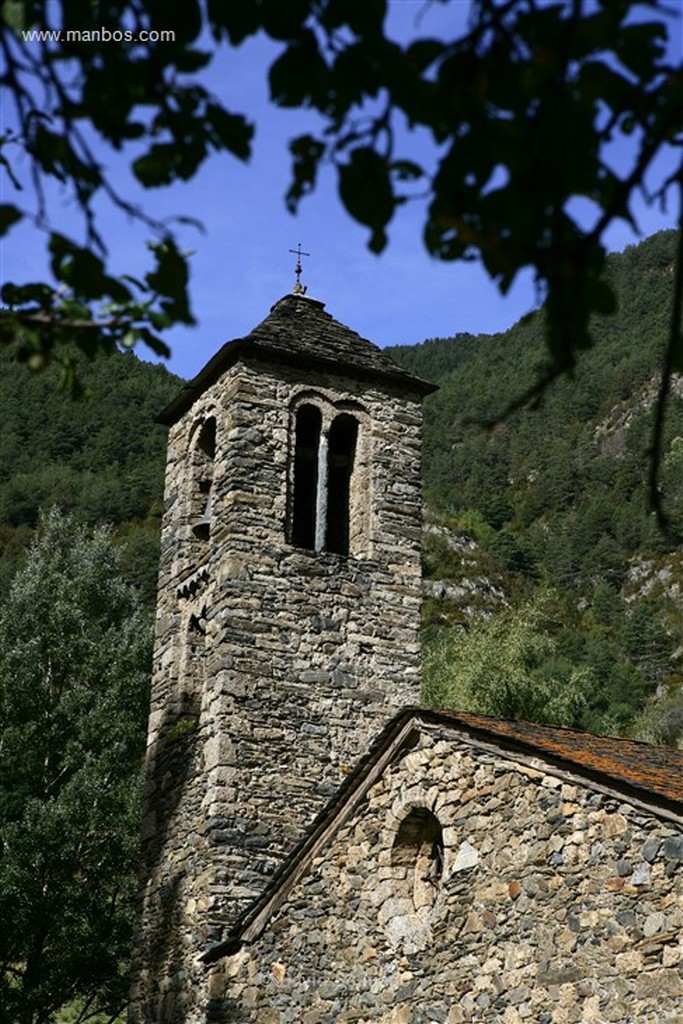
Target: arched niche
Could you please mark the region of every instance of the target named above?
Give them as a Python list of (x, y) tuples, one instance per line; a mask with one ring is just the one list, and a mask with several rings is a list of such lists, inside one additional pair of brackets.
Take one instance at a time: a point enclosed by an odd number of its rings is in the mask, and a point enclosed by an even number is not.
[(311, 549), (315, 548), (319, 451), (322, 426), (322, 413), (317, 406), (310, 404), (302, 404), (296, 412), (295, 429), (295, 447), (293, 476), (292, 531), (291, 541), (296, 546)]
[(327, 511), (325, 528), (325, 549), (345, 556), (349, 554), (350, 525), (351, 517), (351, 482), (354, 468), (359, 426), (358, 420), (347, 412), (337, 415), (330, 425), (328, 447)]
[(397, 870), (397, 881), (406, 894), (410, 894), (416, 911), (432, 907), (436, 901), (442, 883), (444, 864), (444, 843), (442, 826), (435, 814), (426, 807), (413, 807), (405, 817), (398, 828), (391, 851), (391, 863)]

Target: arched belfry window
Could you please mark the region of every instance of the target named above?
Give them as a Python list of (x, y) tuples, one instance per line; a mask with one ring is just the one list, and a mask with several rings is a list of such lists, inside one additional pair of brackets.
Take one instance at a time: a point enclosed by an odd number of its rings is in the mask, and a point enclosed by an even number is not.
[(212, 516), (212, 497), (216, 436), (216, 422), (214, 417), (209, 417), (202, 424), (197, 435), (193, 455), (194, 480), (193, 485), (193, 532), (198, 539), (207, 540), (210, 536)]
[(307, 403), (299, 406), (296, 413), (294, 432), (293, 489), (290, 536), (294, 545), (316, 551), (328, 551), (343, 555), (349, 555), (353, 513), (352, 487), (359, 433), (359, 419), (348, 412), (340, 412), (332, 417), (326, 416), (317, 405)]

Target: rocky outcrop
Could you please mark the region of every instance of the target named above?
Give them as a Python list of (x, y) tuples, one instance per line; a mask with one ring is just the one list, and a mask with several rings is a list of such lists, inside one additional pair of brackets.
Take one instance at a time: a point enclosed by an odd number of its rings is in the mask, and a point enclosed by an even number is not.
[(432, 604), (432, 608), (427, 607), (427, 615), (438, 621), (450, 622), (460, 619), (486, 618), (508, 605), (501, 579), (488, 568), (482, 549), (469, 534), (428, 519), (423, 530), (423, 556), (427, 569), (422, 585), (423, 598)]
[[(629, 430), (638, 416), (653, 406), (656, 400), (659, 386), (658, 381), (653, 379), (644, 384), (637, 393), (617, 404), (601, 422), (595, 427), (594, 438), (601, 452), (617, 460), (624, 455), (627, 447)], [(683, 400), (683, 375), (674, 373), (671, 384), (671, 393), (677, 400)]]

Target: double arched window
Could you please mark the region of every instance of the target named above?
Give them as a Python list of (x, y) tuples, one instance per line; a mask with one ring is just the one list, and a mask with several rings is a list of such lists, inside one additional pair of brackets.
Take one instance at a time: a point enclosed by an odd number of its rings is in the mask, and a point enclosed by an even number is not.
[(343, 555), (350, 554), (353, 507), (352, 486), (356, 469), (360, 419), (348, 412), (339, 412), (326, 420), (320, 406), (307, 402), (298, 406), (295, 414), (293, 476), (293, 497), (291, 505), (291, 540), (294, 545), (318, 551), (328, 551)]

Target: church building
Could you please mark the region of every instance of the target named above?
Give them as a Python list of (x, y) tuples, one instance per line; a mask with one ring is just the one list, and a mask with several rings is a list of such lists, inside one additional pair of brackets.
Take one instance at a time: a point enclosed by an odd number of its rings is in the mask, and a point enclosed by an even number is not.
[(130, 1024), (335, 1024), (404, 1024), (617, 1022), (621, 1024), (682, 1024), (683, 832), (683, 754), (535, 725), (420, 710), (421, 401), (434, 387), (400, 367), (295, 286), (250, 334), (225, 344), (159, 416), (169, 435), (142, 842), (141, 920), (135, 954)]

